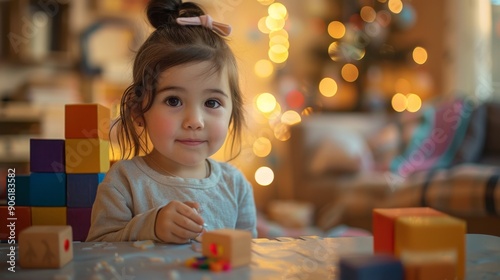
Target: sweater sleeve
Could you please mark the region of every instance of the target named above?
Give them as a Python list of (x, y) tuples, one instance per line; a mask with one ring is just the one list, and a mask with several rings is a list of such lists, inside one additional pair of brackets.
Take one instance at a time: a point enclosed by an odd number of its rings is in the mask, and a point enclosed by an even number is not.
[(256, 220), (257, 222), (256, 214), (256, 210), (252, 186), (244, 177), (240, 172), (239, 181), (237, 185), (241, 186), (242, 190), (239, 199), (238, 216), (236, 224), (236, 228), (250, 231), (255, 239), (257, 237)]
[(160, 241), (156, 236), (154, 232), (155, 221), (157, 213), (160, 208), (154, 208), (140, 214), (134, 215), (132, 208), (132, 200), (130, 195), (125, 195), (112, 185), (103, 182), (99, 185), (94, 204), (92, 209), (91, 224), (89, 231), (88, 236), (86, 241), (103, 241), (112, 242), (142, 240), (151, 240)]

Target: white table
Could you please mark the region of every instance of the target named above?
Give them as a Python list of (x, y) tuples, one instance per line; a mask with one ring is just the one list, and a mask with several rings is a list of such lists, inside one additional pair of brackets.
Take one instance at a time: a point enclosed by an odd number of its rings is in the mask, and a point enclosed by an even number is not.
[[(354, 254), (372, 254), (373, 239), (368, 237), (329, 238), (304, 237), (300, 239), (288, 238), (279, 238), (278, 240), (254, 239), (252, 246), (253, 255), (251, 265), (226, 272), (215, 273), (208, 271), (191, 269), (184, 266), (184, 260), (201, 254), (193, 250), (191, 245), (174, 245), (156, 244), (154, 248), (144, 250), (134, 247), (132, 242), (106, 243), (74, 243), (74, 260), (60, 269), (37, 270), (16, 268), (16, 273), (9, 272), (7, 262), (8, 244), (0, 244), (0, 279), (115, 279), (122, 280), (157, 279), (198, 279), (202, 280), (215, 279), (288, 279), (292, 280), (305, 279), (317, 280), (322, 279), (337, 279), (338, 272), (337, 263), (340, 256)], [(500, 237), (473, 234), (466, 237), (467, 258), (466, 271), (467, 279), (500, 279)]]

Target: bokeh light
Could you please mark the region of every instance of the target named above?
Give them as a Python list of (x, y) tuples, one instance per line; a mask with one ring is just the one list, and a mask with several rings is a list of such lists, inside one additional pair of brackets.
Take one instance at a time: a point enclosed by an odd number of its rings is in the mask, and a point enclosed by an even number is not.
[(258, 27), (259, 31), (265, 34), (268, 34), (272, 31), (267, 27), (266, 22), (267, 17), (262, 17), (258, 22)]
[(285, 6), (281, 3), (272, 3), (268, 8), (268, 13), (270, 17), (277, 19), (285, 19), (287, 15), (287, 10)]
[(291, 110), (284, 112), (281, 118), (282, 123), (286, 124), (287, 125), (293, 125), (301, 122), (301, 118), (300, 114), (295, 111)]
[(272, 112), (275, 108), (277, 103), (276, 99), (272, 94), (268, 93), (262, 93), (257, 97), (256, 101), (256, 105), (259, 111), (263, 112), (264, 113), (268, 113)]
[(253, 147), (253, 151), (256, 156), (261, 157), (265, 157), (269, 155), (271, 153), (272, 149), (272, 144), (270, 140), (268, 138), (264, 137), (260, 137), (254, 142)]
[(269, 48), (268, 55), (270, 60), (275, 63), (281, 63), (285, 62), (288, 58), (289, 52), (288, 54), (288, 50), (285, 46), (281, 45), (275, 45)]
[(400, 0), (389, 0), (388, 2), (388, 6), (389, 10), (395, 14), (399, 14), (402, 11), (403, 7), (403, 2)]
[(336, 81), (334, 79), (330, 78), (327, 77), (322, 79), (319, 84), (319, 90), (322, 95), (326, 97), (330, 97), (334, 96), (337, 92), (338, 88)]
[(412, 112), (416, 112), (420, 110), (422, 106), (422, 102), (421, 98), (417, 95), (412, 93), (407, 95), (407, 111)]
[(282, 123), (278, 123), (274, 128), (274, 137), (280, 141), (287, 141), (291, 136), (290, 129), (289, 125)]
[(254, 67), (255, 74), (259, 77), (261, 78), (265, 78), (269, 77), (273, 74), (274, 70), (274, 67), (271, 61), (264, 59), (257, 61)]
[(261, 166), (263, 167), (258, 168), (255, 173), (255, 179), (258, 184), (262, 186), (267, 186), (271, 184), (274, 180), (274, 173), (271, 168), (270, 168), (266, 166)]
[(275, 45), (281, 45), (288, 49), (289, 47), (289, 42), (287, 37), (279, 35), (275, 36), (270, 37), (269, 44), (270, 48), (271, 47)]
[(427, 61), (428, 57), (427, 51), (422, 47), (416, 47), (413, 51), (412, 56), (414, 61), (418, 64), (423, 64)]
[(333, 21), (329, 23), (328, 28), (328, 33), (331, 37), (335, 39), (339, 39), (343, 37), (345, 35), (346, 31), (345, 25), (341, 22), (337, 21)]
[(285, 19), (281, 18), (277, 19), (270, 16), (268, 16), (267, 18), (266, 16), (265, 23), (266, 27), (271, 31), (274, 31), (282, 29), (285, 25)]
[(400, 93), (397, 93), (392, 97), (391, 104), (393, 108), (396, 112), (403, 112), (407, 107), (407, 98), (404, 94)]
[(337, 42), (333, 42), (333, 43), (329, 45), (328, 52), (328, 53), (330, 57), (333, 61), (339, 61), (342, 59), (342, 55), (343, 55), (341, 47), (341, 43)]
[(364, 22), (373, 22), (376, 18), (376, 11), (371, 7), (369, 6), (365, 6), (361, 8), (360, 15)]
[(358, 69), (354, 64), (348, 63), (342, 67), (341, 74), (343, 79), (348, 82), (352, 82), (356, 81), (359, 75), (359, 73)]

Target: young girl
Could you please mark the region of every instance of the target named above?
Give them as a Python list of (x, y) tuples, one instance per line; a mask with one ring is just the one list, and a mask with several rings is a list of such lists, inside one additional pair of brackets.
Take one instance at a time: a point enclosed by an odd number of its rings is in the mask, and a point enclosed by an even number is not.
[(256, 211), (251, 185), (238, 170), (226, 163), (217, 162), (208, 158), (221, 148), (228, 133), (231, 152), (238, 142), (244, 121), (241, 95), (235, 58), (223, 37), (229, 34), (230, 26), (212, 21), (197, 4), (172, 0), (152, 0), (147, 7), (148, 20), (156, 29), (138, 51), (133, 68), (133, 83), (124, 93), (121, 103), (121, 115), (117, 123), (118, 141), (124, 160), (115, 163), (99, 186), (92, 211), (91, 227), (86, 241), (113, 241), (152, 240), (168, 243), (185, 243), (199, 236), (203, 231), (221, 228), (231, 228), (249, 230), (256, 238)]

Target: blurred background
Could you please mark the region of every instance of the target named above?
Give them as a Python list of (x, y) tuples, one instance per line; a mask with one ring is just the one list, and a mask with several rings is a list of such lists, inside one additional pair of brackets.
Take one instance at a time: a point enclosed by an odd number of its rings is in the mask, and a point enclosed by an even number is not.
[[(399, 129), (398, 137), (393, 127), (405, 128), (414, 127), (410, 120), (422, 118), (426, 108), (452, 100), (460, 99), (479, 105), (500, 100), (500, 0), (313, 0), (309, 1), (275, 0), (202, 0), (196, 2), (205, 7), (214, 19), (234, 26), (229, 41), (239, 62), (242, 89), (245, 95), (247, 124), (242, 152), (232, 163), (240, 168), (253, 185), (258, 209), (288, 227), (279, 209), (291, 209), (297, 219), (295, 226), (310, 225), (329, 201), (316, 201), (319, 196), (339, 200), (340, 182), (359, 174), (369, 174), (359, 188), (363, 188), (381, 174), (385, 190), (394, 188), (388, 178), (390, 162), (402, 151), (402, 143), (409, 143), (414, 130)], [(17, 173), (29, 172), (29, 138), (64, 138), (64, 105), (74, 103), (99, 103), (110, 108), (113, 118), (117, 116), (120, 97), (131, 80), (131, 67), (135, 52), (152, 30), (145, 17), (146, 0), (0, 0), (0, 170), (4, 173), (7, 168), (16, 168)], [(326, 194), (301, 184), (333, 167), (337, 168), (320, 181), (329, 181), (327, 188), (336, 190)], [(328, 146), (317, 131), (331, 131), (330, 139), (335, 138), (347, 146)], [(377, 158), (376, 149), (386, 146), (396, 149)], [(308, 169), (307, 175), (298, 179), (299, 170)], [(222, 151), (213, 157), (224, 160), (226, 154)], [(312, 159), (297, 156), (304, 154), (314, 155)], [(489, 141), (498, 140), (496, 131)], [(369, 200), (364, 204), (372, 207), (373, 201)]]

